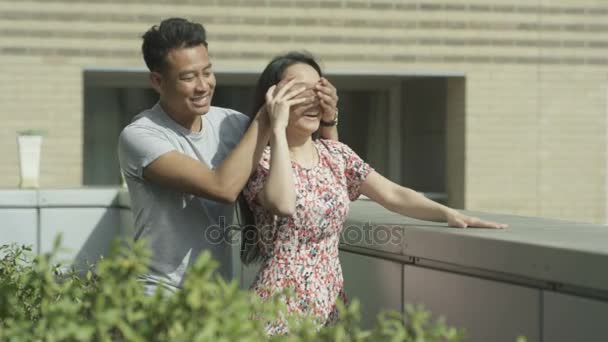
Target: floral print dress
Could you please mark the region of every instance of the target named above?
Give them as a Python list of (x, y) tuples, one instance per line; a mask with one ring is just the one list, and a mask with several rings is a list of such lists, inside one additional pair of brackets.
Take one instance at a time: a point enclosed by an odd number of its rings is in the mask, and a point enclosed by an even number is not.
[[(261, 242), (262, 265), (251, 287), (263, 300), (288, 288), (294, 292), (293, 296), (280, 298), (286, 304), (288, 312), (312, 316), (320, 327), (332, 323), (337, 319), (336, 303), (338, 299), (346, 302), (346, 297), (344, 292), (342, 272), (338, 254), (340, 235), (349, 210), (349, 203), (359, 197), (361, 184), (372, 170), (368, 165), (345, 144), (329, 140), (317, 140), (313, 142), (319, 156), (317, 166), (307, 169), (292, 161), (296, 192), (296, 211), (291, 217), (278, 217), (272, 214), (255, 200), (256, 195), (261, 191), (268, 175), (270, 163), (270, 147), (266, 148), (257, 169), (249, 181), (244, 191), (245, 198), (253, 212)], [(288, 327), (283, 323), (267, 324), (267, 331), (270, 335), (288, 332)]]

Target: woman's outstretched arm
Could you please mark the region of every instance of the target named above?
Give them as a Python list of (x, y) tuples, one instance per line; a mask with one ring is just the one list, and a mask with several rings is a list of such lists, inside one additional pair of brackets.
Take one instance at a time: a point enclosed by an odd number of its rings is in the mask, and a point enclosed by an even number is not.
[(423, 220), (439, 222), (447, 222), (449, 226), (460, 228), (465, 228), (469, 227), (501, 229), (507, 227), (507, 225), (468, 216), (461, 213), (453, 209), (440, 204), (429, 199), (414, 190), (399, 185), (391, 181), (374, 171), (372, 171), (361, 185), (360, 191), (364, 195), (370, 198), (380, 204), (387, 209), (405, 216)]

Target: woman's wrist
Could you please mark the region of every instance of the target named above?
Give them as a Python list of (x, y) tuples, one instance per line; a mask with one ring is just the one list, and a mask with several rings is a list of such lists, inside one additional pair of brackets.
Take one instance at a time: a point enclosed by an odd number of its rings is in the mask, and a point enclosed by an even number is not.
[(450, 217), (454, 216), (455, 210), (453, 209), (439, 204), (439, 209), (443, 218), (443, 221), (448, 222)]
[(285, 125), (280, 124), (276, 124), (278, 125), (273, 124), (270, 129), (273, 136), (286, 136), (286, 129)]

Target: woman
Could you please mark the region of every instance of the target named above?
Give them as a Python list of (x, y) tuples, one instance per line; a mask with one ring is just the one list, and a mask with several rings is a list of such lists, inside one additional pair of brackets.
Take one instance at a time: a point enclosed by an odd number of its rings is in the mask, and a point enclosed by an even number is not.
[[(342, 273), (338, 255), (339, 237), (349, 209), (349, 203), (363, 194), (390, 210), (406, 216), (429, 221), (445, 222), (454, 227), (504, 228), (504, 225), (467, 216), (428, 199), (412, 190), (394, 183), (377, 173), (347, 146), (337, 141), (313, 139), (313, 135), (320, 127), (320, 100), (312, 89), (322, 78), (321, 69), (312, 56), (304, 53), (293, 52), (274, 58), (260, 76), (256, 91), (256, 106), (265, 102), (272, 128), (270, 143), (243, 193), (255, 220), (255, 226), (249, 224), (243, 232), (242, 260), (246, 264), (261, 258), (262, 265), (251, 287), (263, 300), (288, 288), (295, 292), (295, 296), (283, 297), (289, 312), (314, 316), (320, 326), (332, 323), (337, 318), (336, 300), (345, 300)], [(288, 332), (284, 323), (274, 323), (267, 326), (269, 334)]]

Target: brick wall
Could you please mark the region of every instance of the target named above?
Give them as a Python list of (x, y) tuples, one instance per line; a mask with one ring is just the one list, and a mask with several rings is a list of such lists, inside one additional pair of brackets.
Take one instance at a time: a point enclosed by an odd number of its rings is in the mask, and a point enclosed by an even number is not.
[[(597, 1), (471, 1), (375, 1), (348, 0), (304, 1), (272, 0), (258, 1), (64, 0), (38, 2), (0, 1), (0, 99), (3, 106), (0, 151), (4, 157), (0, 162), (0, 186), (12, 187), (18, 184), (15, 131), (36, 126), (49, 131), (43, 146), (42, 183), (44, 187), (79, 186), (82, 176), (82, 70), (87, 67), (143, 67), (139, 52), (140, 36), (149, 26), (168, 16), (184, 16), (203, 23), (208, 30), (213, 63), (219, 68), (239, 68), (261, 69), (272, 55), (291, 49), (307, 49), (319, 56), (328, 69), (415, 72), (460, 72), (465, 75), (464, 164), (460, 170), (465, 179), (460, 201), (469, 209), (602, 222), (606, 221), (606, 90), (608, 83), (608, 3)], [(464, 123), (458, 119), (459, 131)]]

